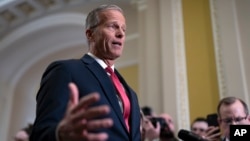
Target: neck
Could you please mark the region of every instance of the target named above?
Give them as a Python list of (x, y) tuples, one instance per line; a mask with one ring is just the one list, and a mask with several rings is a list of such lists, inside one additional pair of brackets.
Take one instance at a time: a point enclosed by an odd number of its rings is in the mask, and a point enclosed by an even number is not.
[(96, 57), (102, 60), (103, 60), (104, 63), (109, 66), (113, 66), (115, 61), (116, 60), (112, 60), (104, 56), (102, 56), (98, 54), (97, 53), (90, 50), (89, 52)]
[(105, 63), (106, 64), (109, 66), (113, 66), (114, 65), (114, 61), (113, 60), (103, 59), (102, 59)]

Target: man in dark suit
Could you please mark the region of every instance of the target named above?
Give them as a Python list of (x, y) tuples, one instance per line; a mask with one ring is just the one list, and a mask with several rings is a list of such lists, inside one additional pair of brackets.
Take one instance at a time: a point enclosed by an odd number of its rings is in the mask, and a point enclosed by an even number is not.
[[(32, 141), (90, 141), (94, 140), (123, 141), (140, 141), (140, 110), (135, 92), (130, 88), (122, 77), (114, 67), (114, 63), (117, 58), (121, 56), (123, 49), (125, 40), (126, 22), (122, 11), (117, 5), (102, 5), (88, 14), (86, 21), (86, 31), (85, 31), (89, 46), (89, 52), (78, 60), (70, 60), (56, 61), (49, 66), (43, 75), (40, 88), (37, 97), (37, 106), (36, 117), (32, 133), (30, 139)], [(119, 82), (113, 81), (113, 76), (117, 77)], [(121, 88), (117, 87), (116, 83), (121, 83)], [(107, 67), (112, 71), (105, 71)]]

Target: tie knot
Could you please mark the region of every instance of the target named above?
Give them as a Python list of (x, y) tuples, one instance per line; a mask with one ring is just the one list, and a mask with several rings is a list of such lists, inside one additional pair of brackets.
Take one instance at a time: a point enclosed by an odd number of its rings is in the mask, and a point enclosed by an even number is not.
[(113, 74), (114, 73), (112, 68), (109, 66), (107, 68), (106, 66), (106, 70), (105, 68), (106, 72), (108, 72), (109, 74)]

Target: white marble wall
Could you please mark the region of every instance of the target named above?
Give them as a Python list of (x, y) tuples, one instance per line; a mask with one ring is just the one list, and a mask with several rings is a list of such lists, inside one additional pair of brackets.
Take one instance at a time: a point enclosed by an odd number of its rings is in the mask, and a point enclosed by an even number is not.
[(211, 11), (213, 26), (213, 30), (215, 49), (217, 69), (218, 79), (219, 83), (220, 97), (222, 98), (228, 96), (235, 96), (241, 98), (249, 104), (250, 86), (250, 50), (250, 39), (249, 41), (250, 33), (250, 27), (249, 29), (250, 21), (250, 15), (249, 17), (250, 9), (250, 0), (210, 0), (211, 7)]

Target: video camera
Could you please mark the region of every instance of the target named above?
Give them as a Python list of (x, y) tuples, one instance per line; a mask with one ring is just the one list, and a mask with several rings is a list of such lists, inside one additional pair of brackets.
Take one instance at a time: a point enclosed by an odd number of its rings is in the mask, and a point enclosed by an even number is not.
[(160, 136), (164, 138), (173, 138), (174, 136), (173, 130), (172, 132), (169, 127), (169, 126), (164, 118), (158, 117), (153, 117), (149, 118), (149, 119), (155, 128), (156, 128), (157, 122), (160, 124)]
[(149, 119), (155, 128), (156, 128), (157, 123), (158, 121), (161, 127), (162, 128), (166, 128), (164, 127), (168, 126), (165, 120), (166, 119), (164, 119), (160, 117), (153, 117), (149, 118)]

